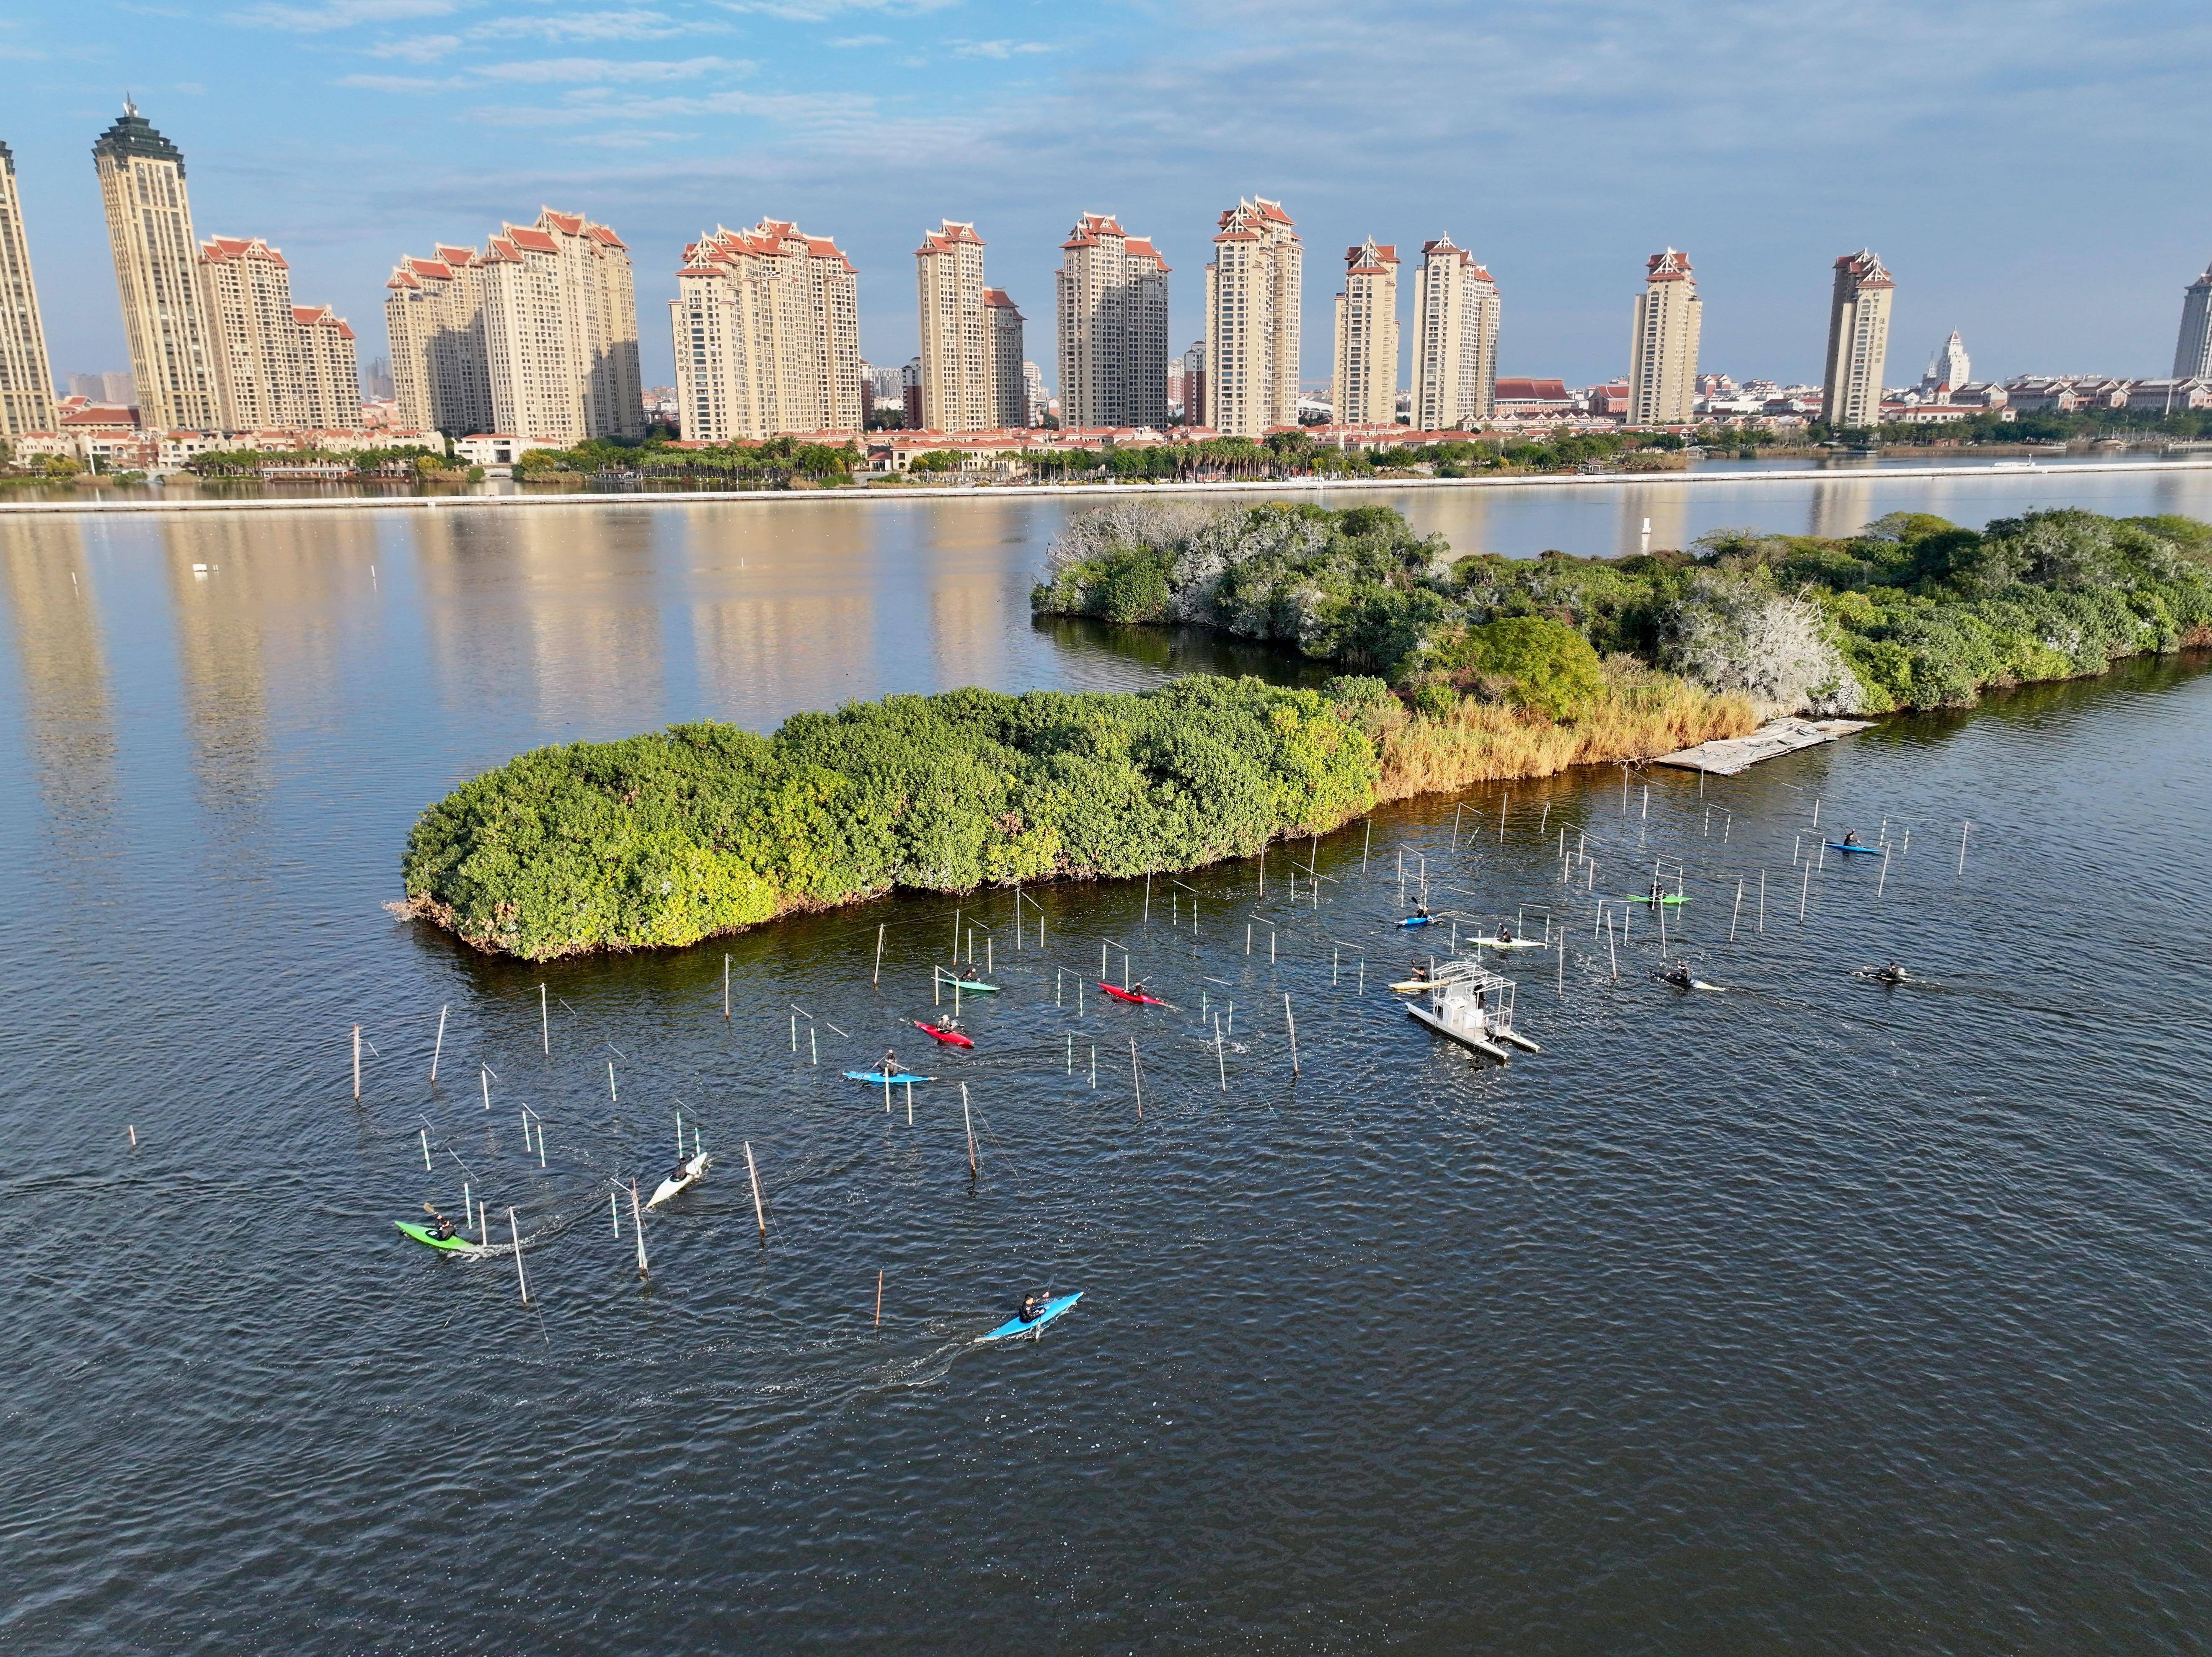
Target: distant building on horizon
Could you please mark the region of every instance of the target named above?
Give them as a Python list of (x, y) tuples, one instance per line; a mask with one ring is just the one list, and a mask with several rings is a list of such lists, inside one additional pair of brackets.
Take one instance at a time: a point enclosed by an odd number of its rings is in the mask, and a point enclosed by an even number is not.
[(1050, 398), (1039, 366), (1033, 360), (1022, 362), (1022, 376), (1025, 404), (1024, 424), (1030, 427), (1042, 427), (1045, 422)]
[(224, 424), (216, 361), (216, 350), (197, 274), (198, 243), (193, 231), (181, 152), (125, 101), (123, 113), (94, 143), (94, 154), (116, 275), (126, 342), (143, 426), (149, 430), (216, 430)]
[(950, 432), (988, 429), (999, 423), (985, 298), (984, 244), (972, 222), (945, 220), (915, 250), (920, 328), (921, 424), (923, 428)]
[(1170, 270), (1149, 239), (1130, 235), (1111, 215), (1085, 212), (1061, 245), (1062, 260), (1055, 279), (1059, 389), (1065, 424), (1073, 427), (1164, 427), (1168, 418), (1168, 279)]
[(1445, 235), (1423, 244), (1423, 262), (1415, 277), (1413, 424), (1425, 431), (1467, 428), (1494, 415), (1497, 351), (1500, 318), (1499, 291), (1486, 269)]
[(1693, 417), (1701, 310), (1689, 259), (1678, 250), (1669, 247), (1647, 259), (1646, 286), (1634, 303), (1631, 359), (1629, 426), (1687, 424)]
[(1225, 435), (1261, 438), (1270, 427), (1296, 425), (1298, 415), (1303, 250), (1293, 223), (1278, 201), (1245, 198), (1221, 214), (1212, 261), (1206, 268), (1206, 418), (1193, 423), (1209, 424)]
[(1346, 249), (1345, 287), (1334, 298), (1334, 365), (1331, 397), (1336, 422), (1348, 425), (1387, 425), (1395, 422), (1398, 390), (1399, 331), (1397, 316), (1397, 270), (1400, 262), (1393, 246), (1377, 244), (1370, 235), (1361, 245)]
[(686, 247), (670, 313), (675, 351), (678, 425), (684, 440), (719, 443), (788, 434), (861, 429), (867, 414), (858, 340), (856, 272), (831, 239), (805, 234), (793, 222), (764, 218), (748, 231), (718, 228)]
[(29, 257), (12, 153), (4, 143), (0, 143), (0, 439), (56, 429), (52, 379)]
[(1882, 382), (1894, 281), (1870, 248), (1838, 257), (1834, 262), (1827, 348), (1821, 407), (1822, 422), (1834, 429), (1863, 429), (1880, 424)]
[(395, 398), (407, 428), (454, 434), (500, 434), (562, 447), (598, 437), (641, 438), (645, 427), (632, 265), (626, 244), (607, 226), (546, 207), (532, 226), (504, 224), (482, 251), (437, 244), (430, 258), (404, 258), (387, 282), (386, 319)]
[(2172, 375), (2176, 379), (2212, 379), (2212, 264), (2186, 290)]
[(1954, 329), (1930, 359), (1918, 388), (1924, 394), (1934, 396), (1963, 387), (1972, 382), (1971, 361), (1959, 330)]

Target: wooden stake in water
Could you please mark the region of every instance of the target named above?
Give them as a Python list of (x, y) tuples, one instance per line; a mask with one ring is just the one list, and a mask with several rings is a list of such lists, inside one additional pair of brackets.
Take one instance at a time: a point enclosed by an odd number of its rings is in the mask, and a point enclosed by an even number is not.
[(961, 1085), (964, 1127), (966, 1137), (971, 1180), (978, 1176), (978, 1162), (972, 1126), (972, 1118), (970, 1114), (967, 1084), (963, 1082)]
[(611, 1102), (618, 1104), (618, 1096), (617, 1092), (615, 1072), (612, 1061), (609, 1060), (607, 1064), (608, 1077), (610, 1088)]
[(427, 1129), (421, 1129), (419, 1132), (422, 1150), (427, 1172), (432, 1171), (432, 1163), (427, 1144)]
[(1132, 1063), (1133, 1087), (1135, 1096), (1137, 1117), (1141, 1120), (1142, 1115), (1141, 1080), (1139, 1067), (1136, 1044), (1133, 1036), (1130, 1040), (1130, 1055)]
[(1149, 910), (1152, 878), (1152, 872), (1146, 871), (1143, 910), (1143, 923), (1149, 925)]
[(1299, 1073), (1299, 1064), (1296, 1041), (1294, 1019), (1291, 1010), (1291, 998), (1286, 992), (1284, 997), (1285, 1010), (1286, 1030), (1288, 1034), (1294, 1077)]
[(1820, 799), (1816, 796), (1813, 812), (1812, 820), (1813, 826), (1817, 827), (1820, 820)]
[(611, 1225), (614, 1238), (619, 1241), (619, 1220), (618, 1197), (617, 1193), (611, 1190), (610, 1194)]
[(1371, 817), (1366, 822), (1363, 846), (1362, 872), (1367, 870), (1370, 849), (1371, 846), (1371, 832), (1372, 825)]
[(1613, 979), (1617, 981), (1619, 977), (1618, 960), (1614, 931), (1609, 913), (1606, 918), (1605, 926)]
[(1540, 817), (1539, 841), (1547, 831), (1549, 804), (1547, 799), (1543, 807)]
[(359, 1024), (356, 1023), (352, 1028), (353, 1096), (357, 1102), (361, 1096), (361, 1032)]
[(642, 1234), (641, 1216), (635, 1182), (634, 1179), (629, 1188), (633, 1211), (633, 1228), (636, 1247), (637, 1270), (641, 1278), (649, 1274), (649, 1266)]
[(488, 1112), (489, 1108), (489, 1074), (488, 1066), (480, 1065), (480, 1082), (483, 1089), (483, 1109)]
[(1214, 1033), (1216, 1036), (1217, 1060), (1220, 1089), (1223, 1093), (1226, 1093), (1225, 1071), (1225, 1059), (1220, 1018), (1217, 1012), (1213, 1017)]
[(880, 984), (880, 968), (885, 936), (885, 926), (879, 924), (873, 973), (871, 983)]
[[(726, 1022), (731, 1018), (731, 956), (725, 955), (725, 970), (723, 988), (724, 1012)], [(880, 955), (881, 930), (879, 926), (879, 938), (878, 950)]]
[(1454, 826), (1451, 842), (1452, 849), (1455, 850), (1460, 831), (1462, 813), (1463, 810), (1463, 803), (1455, 804)]
[(135, 1125), (128, 1125), (128, 1131), (131, 1147), (135, 1150), (137, 1146), (137, 1143), (135, 1130)]
[(1967, 832), (1971, 824), (1962, 821), (1960, 844), (1957, 866), (1957, 875), (1962, 878), (1967, 844)]
[(1737, 925), (1744, 891), (1744, 881), (1740, 877), (1732, 914), (1729, 938), (1731, 943), (1735, 942)]
[(507, 1211), (518, 1272), (518, 1281), (521, 1302), (526, 1307), (529, 1303), (526, 1280), (514, 1211), (511, 1206)]
[(1800, 918), (1802, 925), (1805, 918), (1806, 904), (1809, 891), (1809, 878), (1814, 866), (1807, 864), (1804, 867), (1803, 881), (1801, 889), (1801, 905)]
[(884, 1284), (884, 1272), (879, 1268), (876, 1300), (874, 1326), (879, 1330)]
[(550, 1057), (550, 1011), (545, 985), (541, 982), (541, 1027), (542, 1044), (544, 1053)]
[(766, 1236), (763, 1204), (754, 1158), (748, 1140), (744, 1145), (752, 1195), (756, 1205), (757, 1218), (761, 1240), (764, 1245)]
[(435, 1083), (442, 1047), (442, 1037), (450, 1006), (441, 1006), (436, 1042), (434, 1047), (434, 1058), (429, 1074), (429, 1081)]
[(951, 947), (952, 957), (956, 962), (959, 962), (961, 935), (961, 909), (956, 905), (953, 926)]
[(1883, 848), (1882, 858), (1877, 887), (1877, 900), (1881, 897), (1886, 881), (1887, 866), (1889, 859), (1889, 849), (1886, 844)]

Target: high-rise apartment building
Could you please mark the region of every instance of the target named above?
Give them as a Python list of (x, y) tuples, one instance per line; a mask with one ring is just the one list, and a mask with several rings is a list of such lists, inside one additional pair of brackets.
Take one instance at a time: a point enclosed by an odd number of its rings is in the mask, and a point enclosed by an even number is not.
[(1396, 277), (1399, 261), (1393, 246), (1376, 244), (1370, 236), (1359, 246), (1346, 249), (1346, 288), (1334, 299), (1335, 361), (1332, 399), (1336, 421), (1340, 424), (1386, 425), (1396, 421), (1399, 343)]
[(1933, 394), (1963, 387), (1971, 382), (1971, 361), (1959, 330), (1953, 330), (1943, 344), (1930, 359), (1921, 382), (1920, 390)]
[(1048, 398), (1041, 369), (1034, 361), (1024, 361), (1022, 368), (1024, 404), (1024, 426), (1041, 427), (1044, 422)]
[(295, 305), (285, 258), (263, 240), (218, 236), (200, 245), (198, 276), (212, 341), (223, 428), (246, 432), (272, 428), (350, 429), (362, 426), (361, 399), (352, 331), (330, 307)]
[(1645, 288), (1634, 302), (1631, 362), (1628, 425), (1650, 426), (1688, 423), (1693, 416), (1695, 379), (1702, 311), (1687, 256), (1670, 247), (1649, 258)]
[(1186, 424), (1203, 426), (1207, 419), (1206, 389), (1206, 341), (1202, 338), (1193, 343), (1182, 357), (1183, 399), (1182, 417)]
[(2175, 379), (2212, 379), (2212, 265), (2209, 265), (2203, 274), (2185, 290), (2185, 301), (2172, 373)]
[(627, 245), (607, 226), (545, 207), (532, 226), (503, 225), (483, 250), (439, 246), (430, 259), (404, 258), (387, 283), (386, 314), (395, 393), (404, 424), (461, 435), (494, 431), (564, 446), (598, 436), (640, 437), (645, 429), (633, 276)]
[(1028, 426), (1028, 401), (1024, 376), (1025, 320), (1016, 305), (1001, 288), (985, 288), (984, 303), (992, 395), (992, 424), (1002, 429)]
[(1250, 198), (1222, 213), (1206, 276), (1206, 405), (1209, 423), (1225, 434), (1259, 438), (1272, 426), (1297, 423), (1303, 250), (1291, 221), (1278, 202)]
[(1894, 282), (1875, 253), (1865, 249), (1838, 258), (1834, 264), (1826, 372), (1823, 383), (1822, 420), (1833, 429), (1869, 428), (1879, 424), (1882, 381)]
[(1148, 239), (1130, 236), (1111, 215), (1085, 213), (1061, 246), (1063, 259), (1055, 281), (1062, 420), (1070, 427), (1163, 427), (1167, 423), (1168, 265)]
[(806, 235), (792, 222), (764, 219), (750, 231), (716, 230), (688, 246), (678, 276), (679, 294), (671, 305), (681, 429), (685, 440), (719, 442), (787, 433), (860, 430), (864, 419), (854, 268), (830, 239)]
[(998, 401), (993, 380), (994, 365), (986, 314), (983, 243), (972, 223), (945, 221), (915, 250), (919, 303), (921, 420), (923, 428), (950, 432), (988, 429), (996, 423)]
[(1423, 261), (1416, 277), (1413, 355), (1414, 369), (1413, 423), (1424, 431), (1467, 428), (1493, 416), (1500, 305), (1498, 290), (1488, 270), (1445, 235), (1423, 244)]
[(0, 142), (0, 439), (54, 429), (55, 419), (52, 383), (24, 228), (12, 154), (6, 144)]
[(123, 115), (94, 143), (94, 152), (117, 278), (126, 340), (143, 424), (147, 429), (218, 429), (223, 424), (215, 349), (197, 274), (198, 255), (180, 151), (125, 102)]

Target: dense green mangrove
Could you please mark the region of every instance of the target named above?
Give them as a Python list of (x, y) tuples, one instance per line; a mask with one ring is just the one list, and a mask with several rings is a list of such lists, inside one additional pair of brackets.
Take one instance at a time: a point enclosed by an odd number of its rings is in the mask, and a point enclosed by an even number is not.
[[(1167, 501), (1121, 503), (1075, 519), (1052, 550), (1047, 579), (1032, 594), (1038, 612), (1209, 625), (1382, 675), (1414, 695), (1476, 695), (1565, 715), (1590, 689), (1591, 655), (1625, 655), (1717, 693), (1741, 692), (1765, 709), (1842, 713), (1968, 704), (1987, 687), (2102, 672), (2117, 659), (2212, 642), (2212, 525), (2176, 516), (2116, 519), (2075, 509), (2032, 513), (1973, 531), (1927, 513), (1893, 513), (1848, 538), (1718, 530), (1687, 549), (1619, 558), (1455, 556), (1440, 537), (1418, 537), (1395, 510), (1374, 506), (1334, 511), (1311, 505), (1206, 506)], [(1528, 617), (1559, 624), (1549, 634), (1502, 635), (1498, 625)]]
[(419, 817), (404, 853), (405, 910), (441, 924), (478, 948), (532, 957), (690, 943), (798, 910), (825, 907), (904, 887), (950, 890), (1058, 876), (1115, 876), (1188, 868), (1256, 852), (1275, 835), (1329, 830), (1373, 805), (1381, 772), (1370, 724), (1398, 707), (1379, 681), (1340, 680), (1322, 691), (1275, 688), (1258, 680), (1200, 677), (1135, 694), (995, 693), (971, 689), (930, 696), (904, 695), (790, 718), (772, 737), (703, 721), (623, 740), (541, 748), (463, 784)]

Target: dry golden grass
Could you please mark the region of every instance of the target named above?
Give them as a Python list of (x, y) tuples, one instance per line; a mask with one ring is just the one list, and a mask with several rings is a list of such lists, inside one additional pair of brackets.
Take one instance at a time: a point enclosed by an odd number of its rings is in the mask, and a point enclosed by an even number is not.
[(1606, 690), (1593, 711), (1572, 725), (1555, 725), (1507, 706), (1464, 698), (1449, 718), (1432, 719), (1419, 714), (1391, 722), (1376, 735), (1382, 764), (1377, 798), (1387, 802), (1426, 792), (1455, 791), (1480, 782), (1539, 778), (1573, 766), (1646, 759), (1714, 738), (1745, 735), (1760, 722), (1759, 709), (1742, 694), (1714, 695), (1620, 657), (1606, 663)]

